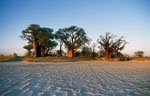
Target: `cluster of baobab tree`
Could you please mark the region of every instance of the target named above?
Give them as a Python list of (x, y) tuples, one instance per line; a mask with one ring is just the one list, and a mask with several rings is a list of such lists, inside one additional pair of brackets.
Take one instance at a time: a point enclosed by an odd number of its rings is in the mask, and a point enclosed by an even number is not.
[[(62, 56), (62, 46), (64, 45), (67, 50), (67, 56), (70, 57), (75, 57), (79, 48), (82, 48), (83, 50), (83, 54), (86, 49), (86, 48), (83, 47), (91, 41), (91, 40), (87, 35), (84, 30), (85, 29), (76, 26), (72, 26), (65, 28), (59, 29), (58, 31), (54, 32), (55, 31), (51, 28), (41, 27), (39, 25), (35, 24), (30, 24), (30, 26), (26, 29), (22, 31), (22, 35), (20, 37), (26, 40), (28, 40), (28, 45), (25, 45), (24, 48), (28, 50), (28, 55), (32, 54), (31, 53), (31, 49), (33, 48), (34, 53), (34, 57), (39, 57), (48, 55), (50, 50), (51, 50), (57, 46), (59, 44), (57, 43), (58, 41), (60, 46), (59, 55)], [(97, 40), (100, 46), (101, 50), (103, 50), (106, 59), (109, 59), (113, 53), (115, 53), (123, 49), (127, 43), (123, 38), (125, 37), (123, 37), (116, 39), (117, 36), (108, 32), (104, 35), (106, 36), (100, 35), (100, 38)], [(93, 52), (94, 54), (96, 44), (95, 46), (95, 43), (93, 46)], [(87, 49), (88, 51), (88, 48)]]

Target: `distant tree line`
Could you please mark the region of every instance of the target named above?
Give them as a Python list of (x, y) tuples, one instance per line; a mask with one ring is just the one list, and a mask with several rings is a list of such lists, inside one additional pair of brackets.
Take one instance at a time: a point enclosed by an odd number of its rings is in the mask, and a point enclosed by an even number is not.
[[(103, 36), (104, 35), (100, 35), (100, 38), (98, 39), (97, 40), (100, 50), (101, 51), (97, 52), (96, 51), (97, 44), (95, 43), (92, 44), (92, 47), (89, 47), (91, 40), (87, 35), (83, 28), (78, 27), (76, 26), (72, 26), (60, 29), (55, 32), (54, 31), (52, 28), (42, 27), (40, 25), (36, 24), (30, 24), (30, 26), (24, 30), (22, 32), (21, 38), (28, 41), (28, 45), (25, 45), (24, 47), (27, 51), (26, 55), (31, 57), (32, 53), (34, 57), (38, 57), (51, 55), (51, 50), (55, 48), (58, 44), (59, 42), (59, 50), (57, 50), (57, 53), (60, 57), (63, 56), (64, 50), (63, 52), (62, 46), (64, 46), (66, 48), (67, 52), (67, 57), (85, 57), (89, 58), (90, 57), (94, 58), (97, 56), (101, 57), (105, 57), (105, 59), (111, 59), (112, 57), (117, 55), (120, 51), (124, 49), (124, 48), (127, 43), (125, 39), (124, 41), (124, 37), (117, 38), (117, 36), (112, 34), (108, 32)], [(31, 51), (33, 48), (33, 54), (32, 51)]]

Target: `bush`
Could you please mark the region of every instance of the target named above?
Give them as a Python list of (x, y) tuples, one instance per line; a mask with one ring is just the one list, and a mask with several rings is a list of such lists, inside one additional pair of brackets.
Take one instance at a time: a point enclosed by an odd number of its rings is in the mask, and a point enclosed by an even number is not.
[(15, 53), (12, 55), (17, 57), (18, 55)]

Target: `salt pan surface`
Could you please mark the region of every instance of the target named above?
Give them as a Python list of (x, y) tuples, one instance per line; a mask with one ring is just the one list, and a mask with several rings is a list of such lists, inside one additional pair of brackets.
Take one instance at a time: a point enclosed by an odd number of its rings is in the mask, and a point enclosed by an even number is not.
[(150, 62), (132, 62), (134, 61), (126, 62), (119, 62), (99, 61), (82, 61), (78, 62), (51, 62), (47, 63), (45, 62), (41, 63), (13, 62), (0, 63), (0, 96), (55, 96), (78, 96), (82, 95), (87, 96), (142, 96), (146, 96), (150, 95)]

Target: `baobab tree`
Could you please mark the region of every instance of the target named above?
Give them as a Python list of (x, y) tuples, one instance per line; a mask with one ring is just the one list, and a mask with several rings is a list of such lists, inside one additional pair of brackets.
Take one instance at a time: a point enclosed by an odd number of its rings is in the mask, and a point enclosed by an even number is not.
[(31, 49), (33, 49), (33, 46), (30, 44), (26, 45), (23, 47), (23, 48), (27, 50), (27, 54), (25, 55), (30, 56), (31, 56)]
[(57, 46), (57, 42), (55, 40), (54, 42), (55, 36), (55, 34), (53, 34), (53, 30), (54, 29), (50, 28), (42, 27), (44, 28), (40, 28), (40, 32), (38, 33), (38, 37), (40, 44), (41, 52), (41, 56), (43, 56), (48, 53), (47, 51), (52, 49), (50, 48), (53, 48)]
[(22, 35), (20, 37), (24, 39), (29, 41), (29, 43), (33, 46), (34, 56), (35, 57), (40, 57), (41, 56), (40, 52), (40, 48), (39, 43), (38, 34), (40, 30), (40, 26), (36, 24), (30, 24), (30, 26), (26, 29), (22, 31)]
[(35, 57), (45, 56), (44, 55), (46, 52), (47, 54), (49, 49), (50, 51), (50, 49), (55, 47), (56, 45), (57, 47), (57, 42), (55, 41), (54, 40), (55, 37), (53, 33), (52, 34), (53, 30), (54, 29), (43, 27), (38, 26), (40, 25), (34, 24), (30, 24), (30, 26), (26, 29), (22, 31), (22, 35), (20, 37), (24, 39), (29, 41), (29, 43), (33, 46), (34, 56)]
[(68, 57), (74, 57), (76, 52), (77, 52), (77, 49), (81, 46), (88, 42), (89, 42), (90, 39), (87, 37), (85, 31), (83, 29), (76, 26), (71, 26), (71, 27), (60, 29), (55, 33), (58, 33), (61, 37), (61, 39), (65, 45), (65, 46), (67, 49), (68, 53)]
[(100, 39), (97, 40), (100, 45), (101, 48), (103, 48), (101, 49), (105, 51), (105, 58), (106, 60), (111, 58), (111, 54), (114, 53), (115, 53), (124, 49), (124, 48), (127, 43), (123, 38), (125, 38), (123, 36), (117, 39), (116, 38), (117, 36), (112, 34), (108, 32), (104, 35), (106, 36), (100, 35)]

